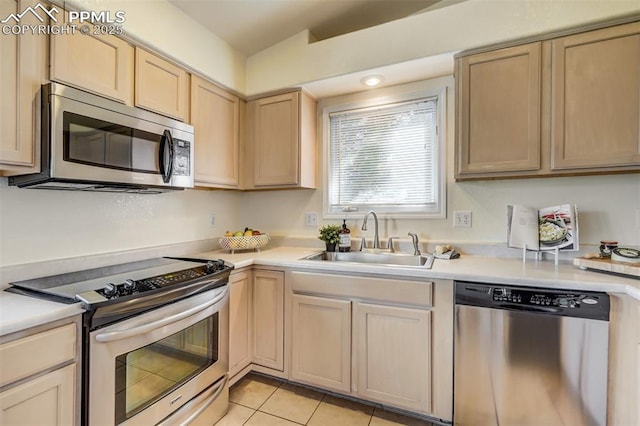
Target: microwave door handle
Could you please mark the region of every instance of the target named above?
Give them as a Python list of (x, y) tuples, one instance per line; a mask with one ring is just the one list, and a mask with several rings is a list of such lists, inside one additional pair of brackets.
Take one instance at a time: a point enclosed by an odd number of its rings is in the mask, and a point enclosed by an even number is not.
[(169, 183), (173, 172), (174, 148), (174, 144), (172, 136), (170, 130), (164, 130), (160, 143), (159, 152), (159, 160), (160, 170), (164, 183)]

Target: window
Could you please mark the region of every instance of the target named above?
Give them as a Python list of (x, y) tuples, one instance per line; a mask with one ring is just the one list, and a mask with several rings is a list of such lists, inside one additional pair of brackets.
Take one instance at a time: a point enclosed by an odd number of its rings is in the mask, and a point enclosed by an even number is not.
[(381, 214), (387, 213), (393, 216), (430, 217), (444, 217), (445, 208), (443, 167), (444, 145), (440, 141), (438, 129), (443, 109), (444, 94), (432, 96), (423, 96), (401, 101), (397, 99), (383, 104), (363, 107), (353, 106), (349, 108), (337, 106), (325, 111), (328, 119), (328, 168), (326, 204), (326, 211), (330, 216), (343, 217), (346, 212), (365, 212), (372, 209)]

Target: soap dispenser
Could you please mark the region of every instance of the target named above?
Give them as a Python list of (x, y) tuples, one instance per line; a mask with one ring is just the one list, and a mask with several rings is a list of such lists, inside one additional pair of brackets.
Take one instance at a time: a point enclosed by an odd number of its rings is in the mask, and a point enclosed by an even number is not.
[(350, 230), (346, 224), (346, 220), (344, 218), (342, 228), (339, 232), (339, 236), (338, 251), (341, 252), (349, 252), (351, 249), (351, 245)]

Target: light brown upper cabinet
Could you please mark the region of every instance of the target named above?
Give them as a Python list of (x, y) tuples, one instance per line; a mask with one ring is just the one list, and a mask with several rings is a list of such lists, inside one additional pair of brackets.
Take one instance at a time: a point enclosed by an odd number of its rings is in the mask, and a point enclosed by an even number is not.
[(517, 172), (525, 170), (538, 170), (540, 166), (540, 107), (541, 85), (541, 46), (538, 42), (460, 58), (457, 64), (458, 100), (458, 120), (457, 124), (458, 144), (458, 172), (460, 176), (491, 172)]
[(152, 111), (184, 121), (188, 121), (189, 115), (189, 73), (184, 69), (152, 54), (136, 46), (135, 53), (135, 105)]
[[(40, 89), (47, 79), (47, 46), (48, 40), (46, 35), (34, 35), (28, 32), (21, 35), (4, 34), (0, 35), (0, 56), (2, 60), (0, 66), (0, 176), (40, 172), (40, 135), (37, 124), (39, 115)], [(0, 17), (20, 13), (29, 6), (33, 6), (37, 3), (33, 1), (1, 1), (0, 6)], [(23, 17), (23, 24), (41, 24), (33, 15)]]
[(551, 41), (552, 51), (552, 118), (551, 122), (552, 170), (562, 170), (609, 167), (640, 167), (640, 22), (559, 38)]
[(133, 75), (134, 47), (116, 36), (103, 34), (93, 35), (93, 27), (89, 24), (90, 30), (86, 35), (80, 33), (51, 36), (51, 80), (56, 81), (101, 95), (129, 105), (133, 105)]
[(239, 98), (210, 82), (194, 75), (191, 79), (191, 122), (195, 130), (195, 178), (197, 186), (225, 188), (238, 188), (239, 182), (239, 122), (241, 102)]
[(254, 100), (247, 103), (246, 159), (245, 181), (242, 185), (244, 189), (301, 188), (316, 188), (316, 101), (303, 91), (296, 91)]
[(569, 35), (541, 37), (528, 43), (502, 49), (463, 53), (456, 59), (456, 180), (578, 175), (640, 171), (640, 21), (607, 27), (603, 24), (589, 31), (572, 31)]

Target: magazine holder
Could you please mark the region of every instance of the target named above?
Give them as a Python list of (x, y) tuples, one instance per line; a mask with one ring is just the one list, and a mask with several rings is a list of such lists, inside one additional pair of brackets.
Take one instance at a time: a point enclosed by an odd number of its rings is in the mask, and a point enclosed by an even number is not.
[[(528, 251), (533, 251), (536, 253), (535, 257), (537, 261), (543, 260), (542, 259), (542, 253), (552, 253), (554, 256), (554, 265), (558, 265), (559, 263), (559, 248), (557, 247), (552, 250), (547, 250), (543, 251), (537, 250), (530, 250)], [(526, 264), (526, 254), (528, 249), (527, 248), (525, 244), (522, 249), (522, 262)]]

